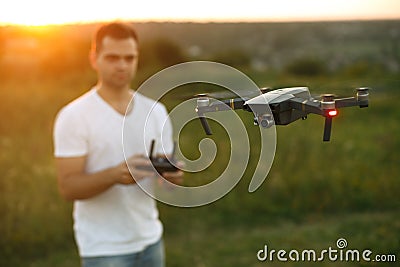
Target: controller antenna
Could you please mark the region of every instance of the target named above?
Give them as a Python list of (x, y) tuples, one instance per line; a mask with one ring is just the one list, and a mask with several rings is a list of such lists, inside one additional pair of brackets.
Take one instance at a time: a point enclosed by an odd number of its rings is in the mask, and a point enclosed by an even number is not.
[(154, 138), (151, 142), (151, 144), (149, 154), (149, 159), (152, 160), (153, 158), (153, 154), (155, 142)]

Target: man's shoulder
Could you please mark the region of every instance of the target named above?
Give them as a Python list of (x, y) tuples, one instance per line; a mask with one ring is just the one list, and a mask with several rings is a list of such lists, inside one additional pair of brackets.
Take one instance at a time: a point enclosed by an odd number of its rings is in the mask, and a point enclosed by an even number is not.
[(57, 115), (57, 119), (63, 118), (67, 118), (76, 119), (81, 118), (86, 114), (90, 113), (90, 111), (94, 109), (94, 106), (96, 102), (93, 90), (91, 90), (73, 100), (67, 104), (59, 111)]
[(91, 107), (95, 104), (95, 96), (93, 90), (91, 90), (73, 100), (63, 107), (60, 112), (69, 112), (67, 113), (74, 112), (80, 112), (86, 110)]

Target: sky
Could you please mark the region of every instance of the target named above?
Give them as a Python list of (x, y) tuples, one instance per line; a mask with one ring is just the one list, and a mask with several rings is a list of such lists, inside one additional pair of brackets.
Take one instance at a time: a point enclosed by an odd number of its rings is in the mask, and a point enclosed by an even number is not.
[(197, 22), (264, 21), (305, 21), (328, 20), (339, 20), (400, 19), (400, 0), (239, 0), (199, 0), (195, 1), (163, 0), (142, 0), (138, 1), (130, 0), (95, 1), (90, 0), (2, 0), (0, 4), (0, 24), (40, 25), (81, 23), (90, 22), (116, 20), (149, 21), (190, 21)]

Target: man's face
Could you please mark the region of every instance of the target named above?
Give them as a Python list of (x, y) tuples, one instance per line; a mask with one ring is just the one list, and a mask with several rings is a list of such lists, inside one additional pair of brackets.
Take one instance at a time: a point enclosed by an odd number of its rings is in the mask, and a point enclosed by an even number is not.
[(103, 39), (101, 50), (96, 55), (92, 55), (92, 65), (97, 72), (102, 85), (114, 89), (124, 89), (129, 88), (131, 80), (133, 79), (137, 71), (138, 55), (138, 46), (136, 42), (133, 38), (119, 39), (114, 39), (108, 36)]

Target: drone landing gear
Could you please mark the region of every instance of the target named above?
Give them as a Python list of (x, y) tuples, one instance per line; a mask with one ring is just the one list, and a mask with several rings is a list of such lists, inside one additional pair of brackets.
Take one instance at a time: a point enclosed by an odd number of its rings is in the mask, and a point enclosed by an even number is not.
[(325, 120), (324, 132), (323, 137), (323, 141), (330, 141), (331, 132), (332, 124), (332, 117), (326, 117)]

